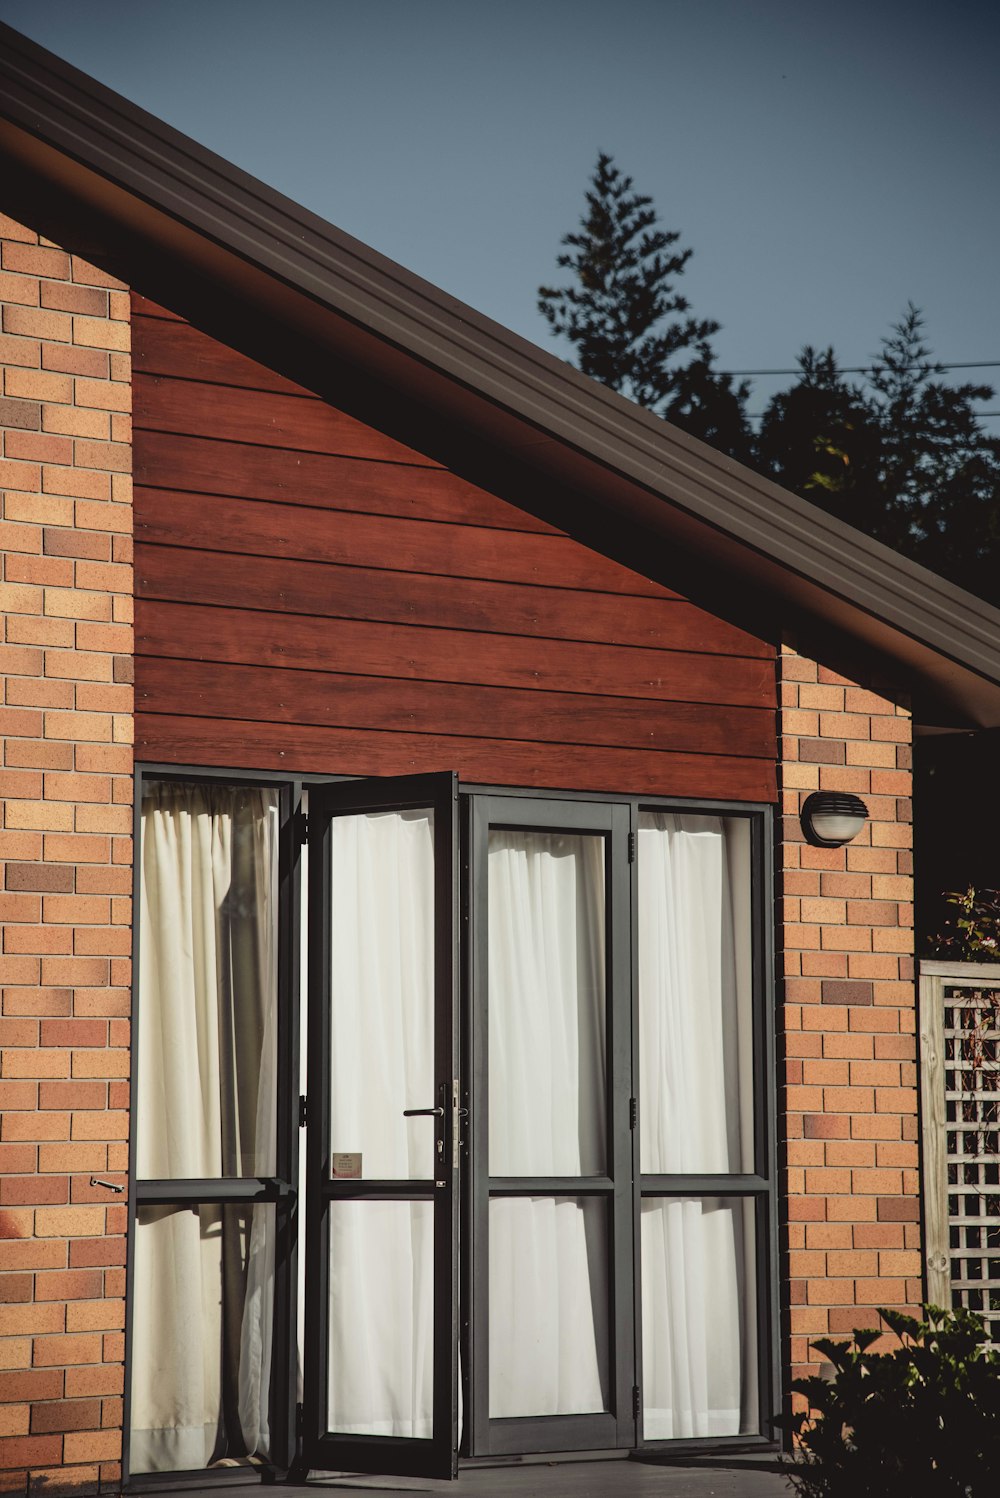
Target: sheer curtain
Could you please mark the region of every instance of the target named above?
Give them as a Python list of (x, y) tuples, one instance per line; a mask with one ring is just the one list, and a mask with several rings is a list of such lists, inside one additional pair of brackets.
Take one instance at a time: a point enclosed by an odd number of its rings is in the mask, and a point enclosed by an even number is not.
[[(140, 1180), (242, 1177), (275, 1173), (278, 835), (278, 792), (252, 787), (155, 782), (146, 787), (142, 810), (137, 1128), (137, 1173)], [(269, 1206), (140, 1208), (137, 1222), (130, 1461), (133, 1471), (180, 1470), (267, 1453), (274, 1258), (274, 1212)]]
[[(742, 819), (643, 812), (639, 825), (640, 1158), (642, 1174), (741, 1173), (753, 1171), (749, 824)], [(756, 1429), (756, 1360), (752, 1205), (731, 1197), (645, 1197), (641, 1221), (644, 1427), (647, 1439), (735, 1434)]]
[[(434, 1128), (432, 1118), (404, 1118), (403, 1109), (434, 1106), (434, 853), (432, 812), (416, 811), (339, 816), (332, 822), (331, 945), (331, 1152), (359, 1155), (364, 1179), (430, 1180), (434, 1173)], [(433, 1424), (433, 1202), (403, 1200), (332, 1202), (330, 1208), (330, 1301), (328, 1417), (331, 1432), (430, 1438)]]
[[(489, 1174), (515, 1177), (604, 1175), (605, 1171), (605, 912), (604, 842), (601, 837), (496, 829), (489, 836)], [(508, 1417), (600, 1411), (608, 1407), (608, 1283), (606, 1206), (602, 1200), (541, 1194), (491, 1198), (490, 1211), (490, 1415)]]

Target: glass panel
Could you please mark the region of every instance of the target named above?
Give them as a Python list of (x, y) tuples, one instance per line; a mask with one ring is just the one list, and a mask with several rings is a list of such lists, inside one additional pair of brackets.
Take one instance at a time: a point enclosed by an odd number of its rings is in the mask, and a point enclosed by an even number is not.
[(427, 1438), (433, 1435), (433, 1269), (434, 1203), (427, 1201), (336, 1201), (329, 1204), (330, 1270), (329, 1372), (327, 1410), (328, 1428), (332, 1433)]
[(489, 835), (488, 872), (489, 902), (489, 1162), (491, 1174), (504, 1176), (601, 1175), (606, 1172), (605, 843), (600, 836), (493, 829)]
[(489, 1202), (489, 1380), (489, 1414), (494, 1418), (599, 1412), (609, 1409), (609, 1279), (607, 1204), (601, 1198), (495, 1197)]
[(139, 1006), (139, 1084), (136, 1090), (139, 1177), (173, 1179), (273, 1175), (275, 1166), (279, 791), (221, 784), (153, 782), (145, 787), (142, 809)]
[(269, 1415), (274, 1291), (275, 1214), (273, 1205), (139, 1207), (136, 1224), (130, 1461), (131, 1472), (175, 1471), (259, 1463), (267, 1459), (270, 1447)]
[(433, 812), (421, 810), (338, 816), (332, 821), (331, 932), (331, 1153), (333, 1174), (378, 1179), (431, 1179), (434, 1174), (434, 1119), (403, 1117), (404, 1109), (436, 1106), (434, 1074), (434, 865)]
[(640, 1074), (640, 1160), (643, 1173), (742, 1173), (754, 1170), (752, 1061), (753, 1057), (750, 889), (750, 823), (745, 819), (641, 812), (638, 839)]
[(755, 1434), (759, 1427), (757, 1376), (756, 1286), (753, 1203), (750, 1199), (708, 1197), (700, 1199), (644, 1198), (641, 1205), (641, 1259), (644, 1439), (651, 1440)]

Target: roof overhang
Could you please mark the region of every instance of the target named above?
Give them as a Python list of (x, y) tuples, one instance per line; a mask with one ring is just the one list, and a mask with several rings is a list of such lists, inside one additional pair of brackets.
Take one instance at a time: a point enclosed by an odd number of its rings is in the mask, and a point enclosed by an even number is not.
[(366, 414), (387, 413), (394, 428), (529, 510), (558, 521), (590, 543), (771, 639), (787, 628), (826, 659), (880, 666), (896, 690), (912, 693), (917, 720), (929, 726), (1000, 727), (1000, 611), (641, 409), (338, 230), (0, 24), (0, 156), (7, 209), (116, 271), (137, 288), (213, 325), (238, 345), (307, 385)]

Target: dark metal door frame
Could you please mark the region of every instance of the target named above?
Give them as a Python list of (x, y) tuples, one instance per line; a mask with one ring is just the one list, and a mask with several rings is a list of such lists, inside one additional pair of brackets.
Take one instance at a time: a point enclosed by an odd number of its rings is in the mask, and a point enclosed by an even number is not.
[[(307, 1469), (380, 1472), (431, 1477), (452, 1477), (457, 1466), (459, 1159), (457, 953), (457, 776), (446, 773), (310, 785), (309, 809), (309, 1117), (306, 1198), (306, 1331), (301, 1466)], [(329, 1075), (330, 1013), (330, 830), (334, 816), (425, 808), (434, 811), (435, 1104), (443, 1110), (435, 1122), (440, 1166), (433, 1177), (424, 1181), (332, 1180), (330, 1169), (330, 1079)], [(329, 1277), (328, 1252), (330, 1202), (347, 1200), (433, 1201), (434, 1211), (434, 1271), (433, 1434), (430, 1439), (339, 1434), (326, 1429)]]
[[(468, 1089), (474, 1155), (470, 1162), (470, 1209), (466, 1218), (471, 1240), (465, 1245), (474, 1268), (465, 1280), (471, 1297), (470, 1368), (466, 1386), (464, 1450), (475, 1457), (635, 1447), (636, 1427), (633, 1399), (634, 1346), (633, 1255), (633, 1131), (629, 1125), (631, 1090), (631, 968), (628, 803), (601, 801), (579, 802), (510, 796), (476, 796), (471, 804), (469, 848), (469, 905), (467, 926), (471, 926), (471, 990), (469, 1006)], [(488, 1085), (487, 852), (490, 827), (597, 835), (606, 839), (606, 1052), (608, 1059), (606, 1156), (609, 1174), (601, 1177), (491, 1179), (488, 1154)], [(533, 1195), (597, 1196), (608, 1202), (609, 1326), (609, 1410), (588, 1414), (492, 1419), (489, 1414), (489, 1203), (491, 1196)]]

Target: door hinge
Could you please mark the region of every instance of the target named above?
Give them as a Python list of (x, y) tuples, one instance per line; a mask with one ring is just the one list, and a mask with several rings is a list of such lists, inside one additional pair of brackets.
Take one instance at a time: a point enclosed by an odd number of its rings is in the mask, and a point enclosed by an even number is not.
[(305, 1127), (308, 1121), (308, 1104), (306, 1095), (300, 1095), (298, 1102), (298, 1125), (300, 1128)]
[(309, 818), (307, 814), (300, 815), (299, 838), (300, 844), (307, 844), (309, 835)]
[(640, 1386), (635, 1385), (632, 1391), (632, 1411), (634, 1420), (638, 1420), (641, 1410)]
[(628, 840), (627, 844), (628, 850), (628, 860), (630, 864), (636, 861), (636, 834), (631, 831), (628, 834)]
[(637, 1100), (634, 1096), (629, 1099), (629, 1125), (630, 1129), (635, 1129), (637, 1125)]
[(301, 1438), (304, 1433), (304, 1404), (300, 1402), (296, 1404), (295, 1415), (295, 1425), (296, 1435)]

